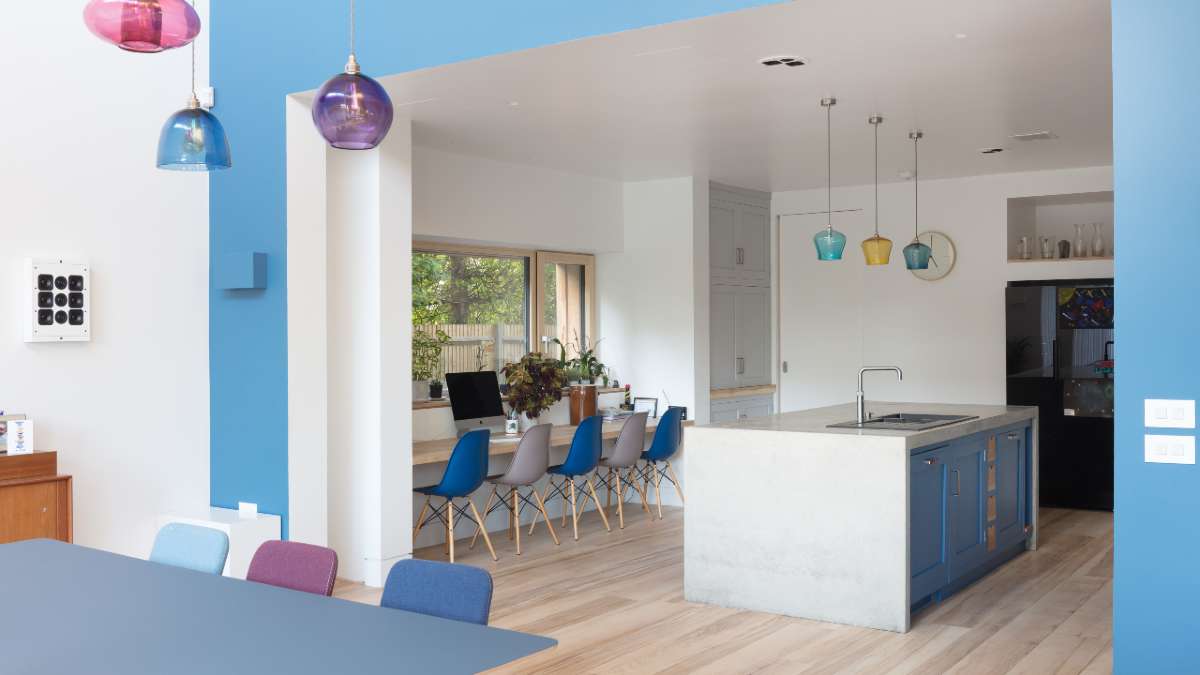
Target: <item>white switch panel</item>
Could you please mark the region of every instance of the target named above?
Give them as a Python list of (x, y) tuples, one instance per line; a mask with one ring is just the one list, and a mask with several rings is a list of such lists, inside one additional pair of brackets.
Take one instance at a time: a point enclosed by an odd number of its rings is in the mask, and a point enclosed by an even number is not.
[(1145, 463), (1195, 464), (1195, 436), (1145, 435)]
[(1195, 400), (1173, 400), (1145, 399), (1145, 426), (1149, 428), (1161, 428), (1192, 429), (1196, 428), (1195, 407)]

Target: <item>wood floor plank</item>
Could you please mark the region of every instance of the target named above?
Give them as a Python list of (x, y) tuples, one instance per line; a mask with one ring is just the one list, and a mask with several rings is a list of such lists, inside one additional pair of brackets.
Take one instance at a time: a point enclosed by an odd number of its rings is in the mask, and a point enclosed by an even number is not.
[[(606, 532), (597, 516), (580, 522), (580, 541), (566, 537), (555, 547), (542, 524), (532, 537), (522, 536), (522, 556), (516, 556), (513, 541), (495, 538), (500, 561), (493, 563), (483, 546), (468, 550), (465, 539), (455, 548), (458, 562), (483, 567), (493, 575), (495, 587), (491, 617), (494, 626), (548, 635), (560, 641), (557, 647), (494, 670), (498, 673), (668, 673), (823, 673), (1050, 673), (1095, 675), (1112, 672), (1111, 639), (1113, 530), (1111, 513), (1042, 509), (1039, 551), (1027, 552), (948, 599), (915, 615), (911, 632), (902, 634), (685, 602), (683, 595), (683, 509), (664, 507), (664, 520), (649, 520), (640, 509), (626, 516), (626, 529)], [(338, 580), (335, 596), (377, 605), (381, 590)], [(445, 560), (441, 546), (419, 550), (416, 557)]]

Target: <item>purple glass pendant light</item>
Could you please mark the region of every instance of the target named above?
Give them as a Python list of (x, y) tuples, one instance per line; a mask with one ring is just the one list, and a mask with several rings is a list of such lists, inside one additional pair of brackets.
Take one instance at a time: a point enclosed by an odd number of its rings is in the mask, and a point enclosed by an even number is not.
[(335, 148), (353, 150), (366, 150), (376, 147), (386, 137), (393, 120), (393, 107), (387, 92), (377, 81), (361, 73), (354, 51), (354, 0), (350, 0), (350, 54), (344, 71), (325, 82), (318, 91), (312, 110), (313, 121), (321, 135)]
[(184, 46), (190, 43), (199, 33), (201, 26), (200, 19), (194, 8), (184, 0), (91, 0), (84, 10), (84, 20), (90, 31), (98, 37), (128, 51), (151, 53)]

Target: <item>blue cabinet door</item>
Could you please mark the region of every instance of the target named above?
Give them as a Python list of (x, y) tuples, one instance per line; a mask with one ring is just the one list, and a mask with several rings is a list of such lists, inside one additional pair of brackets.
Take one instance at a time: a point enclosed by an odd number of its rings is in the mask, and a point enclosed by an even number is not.
[(996, 435), (995, 483), (996, 517), (995, 521), (997, 548), (1005, 549), (1025, 539), (1026, 467), (1026, 456), (1028, 427), (1003, 431)]
[(953, 581), (971, 571), (986, 558), (985, 472), (987, 447), (984, 437), (969, 437), (953, 444), (947, 452), (948, 508), (948, 538), (949, 546), (947, 563), (949, 580)]
[(946, 561), (946, 466), (942, 452), (938, 448), (910, 457), (910, 555), (911, 583), (910, 602), (916, 603), (945, 586), (948, 580)]

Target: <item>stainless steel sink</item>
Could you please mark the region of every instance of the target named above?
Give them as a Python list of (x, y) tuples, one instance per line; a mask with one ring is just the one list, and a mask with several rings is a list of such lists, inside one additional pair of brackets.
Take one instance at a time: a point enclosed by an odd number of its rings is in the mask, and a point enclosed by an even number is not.
[(912, 431), (920, 431), (949, 425), (978, 418), (977, 416), (933, 414), (929, 413), (897, 413), (868, 419), (861, 423), (852, 421), (828, 425), (828, 428), (871, 429), (878, 429)]

